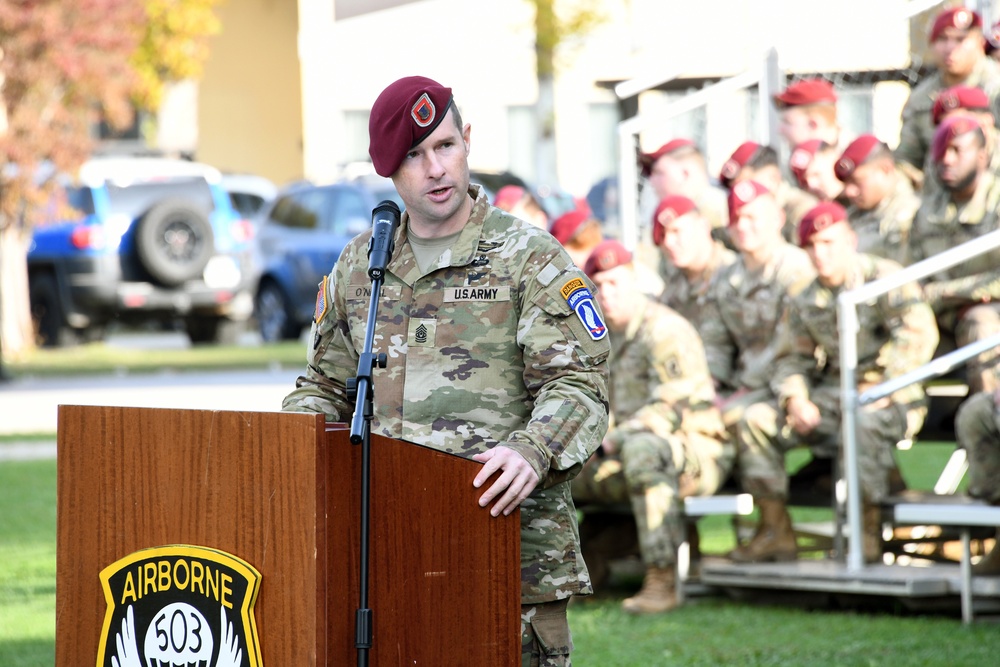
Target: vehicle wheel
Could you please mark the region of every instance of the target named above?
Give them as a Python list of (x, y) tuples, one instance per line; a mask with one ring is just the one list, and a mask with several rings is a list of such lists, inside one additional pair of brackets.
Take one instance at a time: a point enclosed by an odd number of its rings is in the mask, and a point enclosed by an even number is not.
[(137, 251), (140, 261), (153, 279), (165, 286), (171, 287), (201, 276), (209, 260), (214, 253), (214, 237), (211, 225), (205, 212), (182, 200), (166, 200), (156, 205), (143, 215), (137, 226), (135, 239)]
[(59, 296), (58, 285), (54, 275), (47, 273), (30, 275), (29, 284), (29, 296), (31, 316), (38, 344), (44, 347), (58, 347), (72, 344), (76, 339), (66, 324)]
[(255, 299), (255, 314), (261, 338), (265, 342), (278, 342), (284, 340), (294, 340), (299, 337), (302, 327), (296, 320), (294, 316), (294, 307), (284, 293), (277, 284), (268, 281), (261, 284)]
[(193, 316), (185, 320), (185, 329), (189, 339), (193, 345), (211, 344), (230, 345), (236, 344), (245, 328), (245, 320), (234, 320), (230, 318), (217, 316)]

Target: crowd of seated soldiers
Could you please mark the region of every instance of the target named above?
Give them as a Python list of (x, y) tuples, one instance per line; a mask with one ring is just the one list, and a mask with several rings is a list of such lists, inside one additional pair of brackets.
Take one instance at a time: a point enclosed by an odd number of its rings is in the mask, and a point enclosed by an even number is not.
[[(849, 137), (837, 120), (837, 87), (823, 79), (800, 78), (774, 97), (789, 163), (781, 165), (776, 148), (748, 141), (736, 147), (716, 178), (708, 173), (704, 156), (693, 138), (676, 138), (637, 159), (656, 204), (637, 258), (618, 241), (603, 238), (600, 224), (584, 207), (556, 219), (549, 229), (596, 284), (611, 336), (611, 427), (602, 445), (573, 484), (577, 504), (630, 505), (635, 523), (582, 527), (584, 555), (597, 587), (607, 575), (607, 561), (633, 536), (646, 571), (641, 589), (622, 603), (629, 613), (662, 613), (677, 607), (677, 548), (686, 538), (681, 505), (686, 496), (714, 494), (728, 478), (753, 497), (760, 516), (752, 537), (727, 554), (735, 562), (795, 561), (798, 550), (788, 510), (789, 483), (784, 454), (793, 447), (808, 447), (814, 462), (839, 457), (841, 414), (837, 295), (1000, 228), (1000, 68), (978, 13), (956, 6), (939, 13), (927, 37), (938, 68), (910, 91), (897, 142), (868, 133)], [(992, 251), (858, 306), (857, 377), (859, 391), (906, 373), (951, 350), (1000, 332), (1000, 251)], [(916, 436), (924, 423), (929, 403), (919, 382), (857, 410), (857, 433), (865, 561), (882, 561), (880, 506), (898, 478), (893, 452), (896, 442)], [(964, 371), (970, 394), (956, 417), (956, 441), (969, 452), (969, 495), (1000, 503), (1000, 400), (995, 349), (972, 359)], [(974, 567), (978, 574), (1000, 575), (1000, 547), (993, 548)]]

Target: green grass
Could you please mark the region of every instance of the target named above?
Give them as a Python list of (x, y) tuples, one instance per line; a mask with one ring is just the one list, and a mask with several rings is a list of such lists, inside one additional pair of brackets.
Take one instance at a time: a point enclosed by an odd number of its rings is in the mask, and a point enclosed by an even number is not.
[[(780, 667), (831, 665), (845, 667), (993, 665), (1000, 650), (1000, 634), (995, 624), (982, 620), (970, 627), (962, 626), (956, 612), (946, 616), (917, 616), (892, 603), (876, 609), (831, 609), (831, 602), (820, 595), (812, 600), (813, 608), (732, 600), (718, 597), (696, 598), (669, 615), (636, 618), (620, 612), (620, 601), (638, 587), (638, 581), (623, 577), (603, 594), (574, 602), (569, 611), (575, 646), (573, 664), (584, 667), (671, 665), (719, 667), (726, 665)], [(55, 628), (55, 504), (56, 466), (54, 461), (0, 462), (0, 667), (50, 665), (54, 662)], [(953, 448), (950, 443), (918, 443), (912, 450), (898, 453), (900, 464), (911, 488), (930, 488)], [(728, 517), (709, 517), (701, 522), (704, 550), (717, 552), (732, 547), (732, 530)], [(793, 508), (797, 520), (823, 517), (823, 510)], [(793, 468), (802, 458), (798, 453), (790, 461)], [(78, 664), (92, 664), (92, 660), (81, 656)]]
[(55, 376), (121, 373), (145, 373), (172, 370), (179, 372), (190, 372), (235, 369), (271, 368), (275, 365), (291, 368), (305, 367), (305, 347), (299, 340), (258, 346), (198, 346), (181, 349), (131, 349), (109, 346), (103, 343), (94, 343), (55, 349), (39, 348), (16, 360), (4, 360), (4, 369), (13, 377), (36, 376)]

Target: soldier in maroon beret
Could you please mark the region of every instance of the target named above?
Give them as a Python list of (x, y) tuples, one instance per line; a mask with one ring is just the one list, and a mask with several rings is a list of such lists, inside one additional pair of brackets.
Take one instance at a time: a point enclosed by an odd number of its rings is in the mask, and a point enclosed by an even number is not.
[(898, 170), (891, 149), (874, 135), (864, 134), (851, 143), (835, 163), (835, 174), (844, 184), (844, 195), (849, 203), (847, 214), (858, 238), (859, 251), (894, 260), (904, 266), (910, 263), (910, 232), (914, 216), (920, 204), (920, 199), (913, 190), (910, 180)]
[(836, 146), (820, 140), (810, 140), (793, 148), (789, 161), (789, 167), (800, 187), (821, 201), (838, 201), (843, 204), (847, 202), (843, 200), (844, 187), (842, 182), (837, 179), (834, 169), (835, 164), (840, 154), (840, 149)]
[[(925, 198), (915, 218), (911, 236), (913, 261), (923, 260), (1000, 228), (1000, 179), (988, 168), (989, 158), (984, 131), (973, 117), (960, 115), (945, 119), (932, 136), (931, 151), (941, 188)], [(997, 268), (1000, 264), (1000, 251), (992, 251), (935, 274), (924, 283), (924, 294), (936, 313), (942, 340), (940, 354), (1000, 332), (1000, 288), (996, 279)], [(997, 388), (996, 350), (980, 355), (965, 367), (970, 393)]]
[(961, 6), (945, 8), (937, 14), (928, 37), (937, 70), (914, 87), (902, 112), (902, 124), (899, 143), (894, 152), (900, 167), (911, 179), (918, 190), (922, 188), (929, 175), (923, 172), (934, 131), (932, 108), (939, 94), (946, 89), (959, 85), (980, 88), (985, 92), (993, 109), (997, 112), (1000, 89), (1000, 64), (985, 55), (984, 48), (985, 40), (982, 30), (982, 19), (976, 12)]
[(653, 152), (640, 155), (643, 174), (647, 177), (655, 200), (648, 202), (649, 209), (666, 196), (677, 195), (688, 197), (696, 203), (704, 216), (711, 221), (714, 229), (723, 230), (725, 226), (725, 192), (711, 183), (703, 154), (693, 141), (686, 139), (674, 139)]
[[(471, 126), (463, 122), (449, 88), (425, 77), (411, 76), (392, 82), (377, 98), (370, 113), (370, 153), (376, 172), (391, 179), (405, 206), (393, 238), (394, 249), (385, 265), (373, 351), (389, 352), (389, 367), (373, 374), (373, 432), (464, 457), (483, 465), (469, 484), (478, 489), (478, 505), (493, 517), (520, 512), (522, 664), (569, 664), (572, 644), (565, 612), (571, 596), (592, 592), (580, 550), (578, 524), (569, 483), (600, 443), (608, 427), (608, 333), (590, 281), (548, 232), (490, 205), (483, 187), (470, 183), (469, 157)], [(355, 374), (368, 319), (372, 281), (369, 262), (371, 230), (353, 238), (320, 286), (308, 365), (282, 406), (285, 410), (319, 413), (341, 422), (355, 410), (346, 397), (346, 380)]]
[(779, 132), (791, 147), (813, 139), (818, 139), (835, 146), (841, 141), (841, 130), (837, 116), (837, 96), (832, 84), (822, 79), (802, 79), (791, 84), (782, 92), (774, 96), (773, 101), (779, 113), (780, 119)]

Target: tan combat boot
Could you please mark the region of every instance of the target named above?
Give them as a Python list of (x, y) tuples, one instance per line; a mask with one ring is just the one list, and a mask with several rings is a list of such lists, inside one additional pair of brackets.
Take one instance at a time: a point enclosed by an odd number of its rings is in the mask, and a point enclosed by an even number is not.
[(1000, 575), (1000, 529), (997, 530), (997, 539), (990, 551), (980, 558), (978, 562), (972, 566), (972, 573), (977, 576), (993, 576)]
[(625, 599), (622, 603), (622, 608), (625, 612), (637, 614), (649, 614), (666, 612), (678, 607), (678, 601), (676, 591), (676, 568), (672, 566), (661, 568), (652, 566), (647, 569), (641, 590), (635, 596)]
[(878, 505), (864, 503), (862, 511), (862, 547), (864, 562), (869, 563), (881, 563), (883, 558), (881, 509)]
[(756, 531), (749, 543), (738, 547), (729, 553), (729, 558), (736, 562), (785, 562), (797, 560), (797, 547), (790, 516), (784, 502), (776, 499), (761, 498), (756, 500), (760, 513), (760, 522)]

